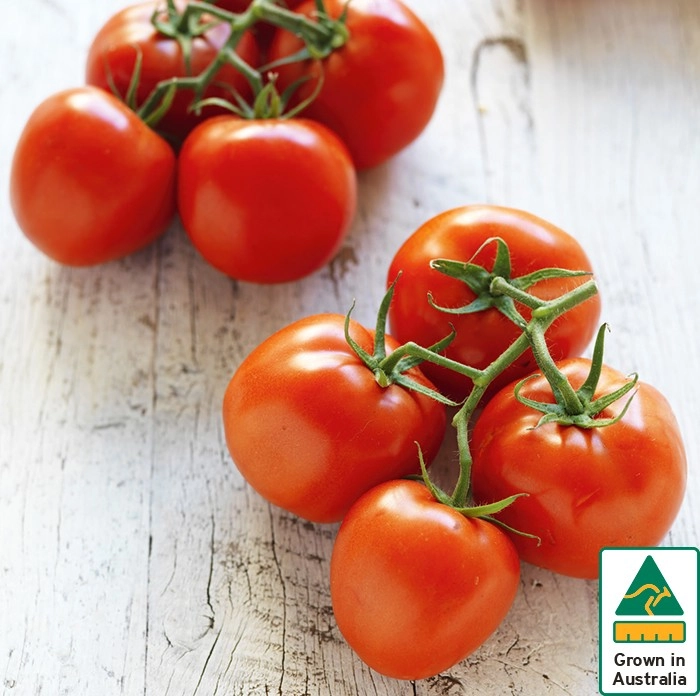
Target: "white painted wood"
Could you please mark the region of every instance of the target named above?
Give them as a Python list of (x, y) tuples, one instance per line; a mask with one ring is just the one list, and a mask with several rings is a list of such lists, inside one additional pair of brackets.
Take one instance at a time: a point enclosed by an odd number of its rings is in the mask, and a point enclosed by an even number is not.
[[(81, 82), (86, 48), (99, 25), (123, 4), (118, 0), (30, 0), (5, 4), (0, 33), (0, 62), (6, 69), (0, 89), (0, 341), (0, 695), (78, 695), (391, 694), (589, 694), (597, 691), (597, 585), (523, 566), (521, 593), (504, 625), (482, 648), (447, 674), (415, 684), (390, 681), (368, 670), (343, 642), (333, 621), (328, 588), (328, 565), (335, 528), (310, 525), (267, 505), (247, 487), (227, 458), (221, 431), (220, 401), (228, 379), (247, 352), (282, 324), (317, 311), (345, 311), (356, 296), (356, 318), (369, 323), (381, 296), (387, 264), (402, 240), (427, 218), (452, 206), (482, 201), (522, 207), (551, 220), (578, 236), (594, 262), (604, 303), (603, 318), (611, 324), (608, 360), (661, 388), (677, 411), (689, 454), (690, 476), (686, 502), (666, 544), (698, 546), (700, 436), (693, 423), (700, 408), (697, 312), (697, 212), (700, 195), (700, 6), (693, 0), (410, 0), (410, 5), (433, 28), (444, 50), (448, 77), (438, 110), (425, 135), (391, 162), (360, 176), (360, 211), (341, 258), (308, 279), (281, 287), (258, 287), (230, 281), (203, 264), (177, 224), (151, 249), (97, 269), (70, 270), (51, 263), (25, 241), (11, 216), (6, 195), (12, 150), (26, 118), (39, 101), (55, 91)], [(442, 464), (446, 467), (454, 447), (448, 437)]]

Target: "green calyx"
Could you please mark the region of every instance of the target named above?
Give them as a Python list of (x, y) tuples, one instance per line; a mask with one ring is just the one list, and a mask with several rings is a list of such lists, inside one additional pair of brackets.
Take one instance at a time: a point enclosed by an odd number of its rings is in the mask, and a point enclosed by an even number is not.
[[(523, 330), (527, 323), (516, 307), (516, 300), (534, 309), (541, 305), (541, 301), (529, 294), (526, 290), (545, 279), (577, 277), (591, 274), (586, 271), (580, 271), (557, 268), (544, 268), (516, 278), (511, 277), (512, 270), (510, 252), (505, 241), (497, 237), (486, 239), (469, 261), (463, 262), (445, 259), (436, 259), (430, 262), (431, 268), (448, 276), (464, 282), (476, 296), (469, 304), (456, 308), (439, 307), (430, 296), (429, 301), (433, 307), (443, 312), (456, 315), (474, 313), (495, 308)], [(490, 245), (496, 245), (496, 257), (491, 271), (474, 262), (477, 256)], [(493, 281), (498, 277), (508, 283), (510, 292), (507, 296), (495, 290)]]
[(348, 344), (373, 374), (378, 385), (383, 388), (395, 384), (430, 397), (446, 405), (455, 406), (455, 402), (449, 399), (436, 390), (416, 381), (407, 374), (413, 368), (424, 362), (426, 353), (436, 354), (445, 349), (454, 338), (454, 332), (428, 348), (421, 351), (421, 355), (410, 354), (402, 347), (387, 356), (386, 343), (386, 326), (388, 312), (394, 293), (398, 276), (385, 293), (378, 312), (374, 336), (374, 342), (372, 355), (363, 349), (350, 335), (350, 319), (354, 304), (347, 313), (345, 319), (345, 337)]
[(635, 394), (631, 394), (617, 416), (601, 419), (599, 415), (608, 407), (629, 393), (637, 385), (638, 377), (635, 373), (623, 386), (612, 392), (595, 398), (595, 394), (601, 374), (603, 362), (605, 333), (607, 329), (607, 324), (602, 324), (598, 331), (591, 360), (591, 366), (586, 381), (575, 391), (567, 379), (547, 356), (538, 356), (537, 345), (533, 343), (533, 351), (552, 389), (556, 403), (539, 402), (522, 395), (522, 387), (532, 376), (520, 381), (515, 387), (515, 398), (521, 403), (544, 414), (538, 422), (537, 427), (546, 423), (555, 423), (568, 426), (575, 426), (586, 429), (610, 426), (622, 419), (627, 411)]
[(236, 91), (231, 91), (231, 100), (216, 97), (199, 100), (193, 105), (193, 109), (200, 109), (206, 106), (218, 106), (242, 118), (251, 120), (290, 119), (300, 114), (316, 96), (321, 87), (320, 79), (311, 96), (292, 108), (287, 108), (294, 93), (304, 80), (296, 81), (281, 93), (277, 89), (275, 82), (276, 78), (275, 74), (270, 74), (266, 83), (260, 75), (248, 77), (251, 84), (255, 84), (255, 97), (252, 104), (247, 103)]

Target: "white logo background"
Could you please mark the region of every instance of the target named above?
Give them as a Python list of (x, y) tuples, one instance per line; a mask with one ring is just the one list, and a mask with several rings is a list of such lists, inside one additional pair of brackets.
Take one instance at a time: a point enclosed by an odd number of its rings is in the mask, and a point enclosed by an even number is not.
[[(679, 694), (698, 694), (698, 548), (657, 548), (649, 549), (620, 549), (603, 549), (601, 553), (600, 582), (600, 665), (599, 686), (601, 694)], [(684, 613), (680, 616), (617, 616), (615, 612), (648, 555), (652, 556)], [(683, 621), (685, 625), (685, 642), (614, 642), (614, 622), (621, 621)]]

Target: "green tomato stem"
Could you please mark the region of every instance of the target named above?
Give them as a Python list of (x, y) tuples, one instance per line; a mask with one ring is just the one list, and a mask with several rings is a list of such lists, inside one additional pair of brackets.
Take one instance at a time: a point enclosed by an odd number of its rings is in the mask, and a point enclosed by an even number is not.
[(348, 38), (347, 30), (344, 23), (331, 20), (327, 14), (324, 7), (317, 11), (318, 22), (312, 21), (307, 17), (265, 0), (259, 0), (254, 5), (254, 12), (258, 18), (277, 27), (288, 31), (300, 37), (308, 44), (325, 46), (329, 45), (333, 48), (338, 48), (346, 42)]
[[(232, 13), (209, 3), (193, 0), (187, 4), (176, 24), (177, 10), (172, 0), (168, 0), (168, 11), (171, 23), (167, 28), (167, 35), (177, 40), (183, 48), (186, 65), (189, 65), (189, 55), (192, 38), (201, 34), (209, 28), (222, 23), (229, 23), (231, 30), (229, 37), (211, 63), (198, 76), (167, 79), (159, 83), (135, 113), (150, 126), (154, 128), (167, 110), (166, 96), (174, 90), (190, 89), (194, 92), (193, 103), (195, 111), (207, 88), (214, 80), (217, 73), (225, 63), (231, 64), (245, 77), (252, 88), (254, 101), (258, 98), (266, 87), (262, 72), (249, 64), (237, 54), (235, 50), (243, 35), (259, 22), (265, 22), (293, 33), (304, 41), (306, 49), (297, 60), (325, 57), (346, 43), (350, 36), (343, 17), (337, 20), (331, 19), (324, 10), (318, 12), (317, 22), (305, 16), (279, 6), (271, 0), (254, 0), (243, 13)], [(258, 109), (245, 109), (244, 116), (258, 117)], [(199, 19), (205, 15), (214, 19), (198, 26)], [(157, 16), (154, 14), (153, 23), (158, 28)]]
[(546, 343), (544, 332), (539, 325), (539, 319), (535, 319), (526, 329), (526, 334), (530, 342), (533, 354), (538, 366), (548, 381), (555, 396), (557, 402), (563, 404), (567, 413), (572, 415), (584, 413), (584, 406), (566, 377), (557, 367), (550, 353)]
[[(473, 462), (469, 441), (468, 427), (474, 413), (488, 386), (531, 346), (540, 367), (546, 375), (554, 377), (562, 394), (567, 398), (573, 395), (572, 406), (582, 408), (578, 397), (566, 378), (556, 367), (547, 347), (545, 339), (545, 332), (558, 317), (596, 294), (597, 288), (594, 280), (589, 280), (571, 291), (551, 301), (538, 300), (537, 314), (531, 318), (522, 334), (497, 358), (473, 379), (474, 384), (467, 399), (453, 418), (452, 425), (456, 429), (459, 455), (459, 475), (450, 499), (454, 507), (464, 507), (468, 501), (471, 488), (471, 473)], [(491, 283), (497, 287), (499, 293), (518, 299), (522, 291), (514, 287), (503, 278), (497, 277)]]
[(473, 460), (469, 443), (468, 427), (472, 417), (488, 386), (519, 357), (528, 349), (529, 343), (527, 335), (523, 333), (495, 360), (481, 372), (475, 380), (472, 388), (465, 402), (453, 417), (452, 424), (456, 431), (459, 457), (459, 475), (452, 494), (453, 504), (457, 507), (464, 507), (467, 502), (471, 487), (471, 473)]
[(546, 301), (536, 297), (525, 291), (516, 287), (502, 276), (497, 276), (490, 282), (490, 293), (494, 296), (500, 296), (504, 295), (534, 310), (540, 309), (546, 305)]
[(414, 342), (407, 342), (382, 359), (379, 366), (384, 372), (388, 374), (392, 373), (399, 363), (407, 356), (413, 357), (425, 361), (461, 374), (475, 380), (481, 377), (482, 371), (446, 357), (429, 348), (422, 347)]
[[(262, 84), (262, 76), (235, 53), (235, 49), (245, 32), (251, 28), (257, 20), (253, 10), (257, 2), (262, 0), (254, 0), (253, 4), (243, 13), (237, 15), (230, 13), (231, 21), (231, 32), (227, 40), (212, 62), (198, 76), (190, 77), (173, 78), (159, 82), (136, 113), (152, 127), (156, 125), (158, 120), (153, 116), (169, 90), (190, 89), (194, 91), (193, 104), (200, 100), (204, 92), (224, 63), (231, 62), (246, 76), (253, 86)], [(210, 10), (212, 6), (202, 3), (190, 3), (185, 12), (191, 11)]]

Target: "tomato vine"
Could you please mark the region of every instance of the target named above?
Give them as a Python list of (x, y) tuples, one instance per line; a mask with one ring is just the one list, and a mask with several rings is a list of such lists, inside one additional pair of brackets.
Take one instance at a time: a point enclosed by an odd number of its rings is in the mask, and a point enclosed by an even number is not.
[[(507, 349), (485, 368), (479, 369), (446, 357), (439, 353), (455, 338), (453, 333), (440, 343), (429, 347), (423, 347), (414, 342), (403, 344), (377, 365), (365, 363), (374, 370), (381, 366), (381, 374), (391, 374), (408, 359), (414, 364), (426, 361), (468, 377), (473, 385), (470, 393), (454, 416), (452, 422), (456, 431), (459, 456), (459, 475), (454, 490), (449, 494), (439, 489), (431, 480), (426, 467), (422, 466), (423, 480), (437, 499), (469, 516), (481, 517), (493, 515), (514, 501), (514, 497), (486, 506), (469, 506), (469, 500), (472, 460), (469, 443), (469, 426), (477, 408), (492, 382), (529, 348), (533, 348), (538, 364), (545, 365), (549, 376), (556, 373), (545, 339), (545, 333), (552, 323), (574, 307), (593, 297), (598, 292), (595, 280), (588, 280), (572, 290), (552, 300), (543, 300), (528, 293), (525, 289), (545, 279), (586, 276), (590, 274), (577, 270), (553, 268), (542, 269), (518, 278), (510, 278), (510, 256), (507, 244), (500, 237), (486, 240), (480, 249), (489, 244), (497, 245), (497, 253), (493, 268), (489, 270), (471, 261), (466, 262), (436, 258), (431, 265), (440, 272), (466, 282), (477, 294), (477, 298), (466, 307), (451, 309), (437, 307), (430, 296), (426, 300), (442, 311), (457, 313), (484, 311), (492, 307), (496, 308), (520, 328), (522, 333)], [(395, 280), (386, 294), (379, 315), (378, 323), (383, 323), (394, 291)], [(517, 303), (524, 304), (532, 310), (531, 320), (526, 321), (517, 309)], [(569, 396), (571, 388), (567, 381), (567, 386), (559, 385), (556, 390), (564, 398)], [(430, 391), (445, 403), (457, 404), (438, 393)]]
[[(271, 0), (253, 0), (246, 10), (237, 14), (207, 2), (189, 1), (180, 10), (174, 0), (167, 0), (166, 9), (155, 9), (150, 20), (158, 32), (178, 42), (189, 71), (192, 40), (220, 24), (228, 24), (231, 33), (212, 61), (200, 74), (169, 78), (158, 83), (144, 102), (134, 110), (150, 127), (155, 127), (167, 111), (177, 90), (193, 90), (192, 111), (197, 114), (205, 104), (223, 106), (243, 118), (266, 118), (293, 117), (305, 108), (307, 100), (291, 111), (286, 111), (287, 103), (298, 85), (294, 85), (281, 96), (275, 93), (273, 66), (311, 59), (321, 60), (343, 46), (349, 39), (345, 13), (338, 19), (331, 18), (325, 10), (322, 0), (317, 1), (316, 21), (282, 7)], [(289, 31), (303, 40), (304, 48), (295, 55), (277, 63), (257, 68), (246, 61), (236, 52), (236, 48), (244, 35), (261, 22)], [(253, 90), (253, 103), (249, 104), (235, 91), (231, 91), (229, 101), (221, 98), (205, 100), (203, 96), (221, 68), (227, 62), (246, 78)], [(139, 81), (138, 66), (132, 78), (134, 84)]]

